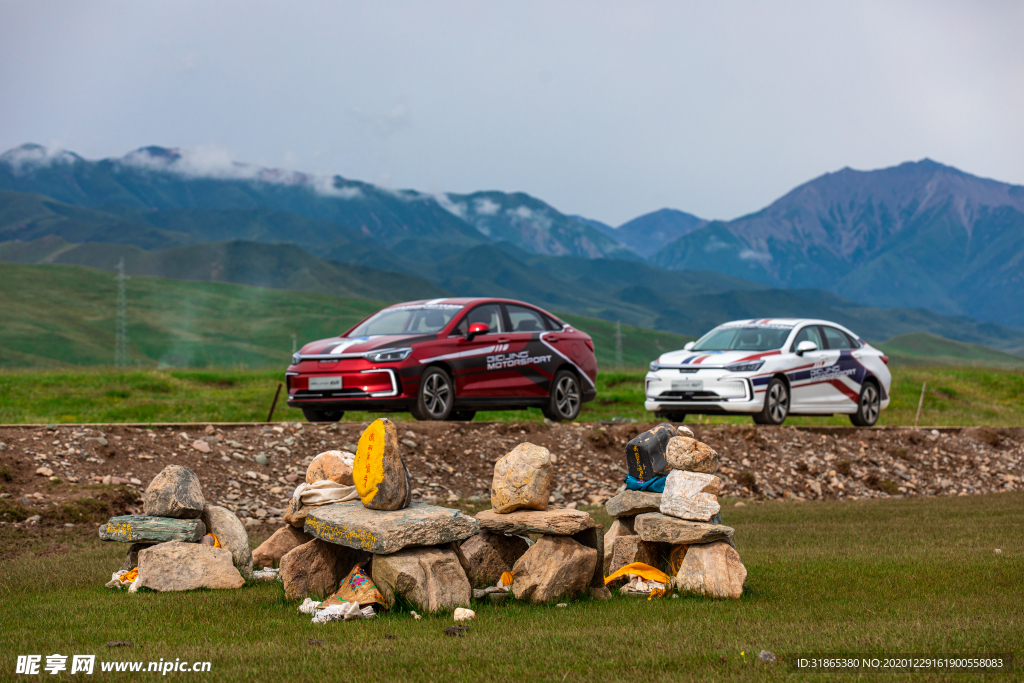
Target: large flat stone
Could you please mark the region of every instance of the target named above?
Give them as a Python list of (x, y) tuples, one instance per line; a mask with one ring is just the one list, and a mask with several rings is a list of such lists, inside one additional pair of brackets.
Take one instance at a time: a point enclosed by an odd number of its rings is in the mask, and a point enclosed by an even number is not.
[(480, 532), (480, 525), (475, 519), (456, 510), (414, 502), (407, 507), (393, 511), (373, 510), (366, 508), (359, 500), (314, 508), (306, 517), (304, 532), (325, 541), (381, 555), (390, 554), (410, 546), (435, 546), (466, 539)]
[(168, 542), (140, 550), (138, 554), (138, 577), (132, 589), (143, 587), (158, 591), (181, 591), (199, 588), (218, 589), (235, 589), (244, 585), (244, 579), (233, 564), (231, 552), (224, 548), (217, 548), (194, 543)]
[(199, 519), (178, 519), (140, 515), (127, 515), (112, 518), (99, 527), (99, 538), (104, 541), (159, 543), (174, 541), (197, 542), (206, 534), (205, 524)]
[(643, 541), (688, 545), (708, 543), (718, 540), (731, 538), (734, 533), (734, 529), (725, 525), (690, 521), (668, 516), (655, 512), (638, 515), (635, 519), (634, 529)]
[(607, 513), (614, 518), (629, 516), (650, 512), (659, 512), (663, 494), (641, 491), (626, 490), (619, 493), (605, 503)]
[(537, 533), (547, 535), (556, 535), (571, 536), (598, 525), (586, 512), (570, 509), (556, 509), (543, 511), (521, 510), (504, 514), (497, 513), (493, 510), (485, 510), (478, 513), (476, 519), (481, 527), (489, 531), (510, 534)]

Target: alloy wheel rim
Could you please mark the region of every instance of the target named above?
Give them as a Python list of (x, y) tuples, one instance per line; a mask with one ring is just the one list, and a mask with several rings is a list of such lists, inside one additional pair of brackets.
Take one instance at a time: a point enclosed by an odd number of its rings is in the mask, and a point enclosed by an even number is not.
[(563, 377), (556, 387), (555, 398), (556, 406), (560, 415), (567, 417), (572, 416), (580, 401), (579, 392), (575, 382), (571, 377)]
[(863, 402), (862, 413), (866, 420), (872, 423), (876, 421), (880, 412), (879, 403), (879, 397), (873, 386), (870, 385), (865, 388)]
[(447, 406), (447, 403), (450, 392), (450, 387), (441, 374), (435, 374), (427, 379), (424, 388), (425, 407), (431, 415), (442, 415)]
[(769, 403), (769, 413), (775, 423), (780, 423), (785, 419), (787, 412), (786, 404), (787, 394), (785, 387), (781, 384), (775, 384), (771, 389), (768, 397)]

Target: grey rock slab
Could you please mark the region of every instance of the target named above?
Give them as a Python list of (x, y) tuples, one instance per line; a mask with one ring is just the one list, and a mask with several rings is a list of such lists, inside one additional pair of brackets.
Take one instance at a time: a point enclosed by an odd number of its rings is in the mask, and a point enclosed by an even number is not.
[(98, 528), (100, 540), (136, 543), (161, 543), (173, 541), (198, 542), (206, 533), (205, 524), (199, 519), (177, 519), (139, 515), (127, 515), (112, 518)]
[(606, 512), (613, 518), (629, 516), (650, 512), (659, 512), (663, 494), (641, 491), (624, 490), (605, 502)]
[(243, 524), (235, 514), (225, 507), (206, 504), (200, 518), (206, 527), (206, 533), (213, 534), (218, 540), (223, 548), (227, 549), (232, 553), (233, 563), (242, 575), (247, 578), (251, 577), (253, 566), (253, 557), (247, 533)]
[(516, 534), (535, 533), (549, 535), (571, 536), (598, 525), (587, 512), (570, 509), (555, 509), (542, 511), (522, 510), (503, 514), (490, 510), (481, 511), (475, 516), (481, 527), (489, 531), (507, 534)]
[(454, 550), (439, 548), (415, 548), (383, 556), (375, 556), (372, 563), (372, 579), (389, 605), (394, 605), (395, 594), (402, 595), (416, 606), (427, 612), (433, 612), (458, 607), (469, 607), (472, 594), (470, 583)]
[(475, 519), (456, 510), (414, 502), (405, 508), (389, 511), (367, 509), (359, 500), (316, 507), (306, 516), (304, 532), (325, 541), (382, 555), (393, 553), (410, 546), (435, 546), (466, 539), (480, 532), (480, 525)]
[(635, 518), (634, 527), (637, 534), (643, 541), (677, 544), (701, 544), (731, 538), (735, 532), (733, 528), (719, 524), (690, 521), (668, 516), (657, 512), (640, 514)]
[(188, 519), (200, 518), (205, 502), (198, 477), (190, 468), (173, 464), (167, 466), (152, 479), (143, 496), (144, 513), (149, 516)]

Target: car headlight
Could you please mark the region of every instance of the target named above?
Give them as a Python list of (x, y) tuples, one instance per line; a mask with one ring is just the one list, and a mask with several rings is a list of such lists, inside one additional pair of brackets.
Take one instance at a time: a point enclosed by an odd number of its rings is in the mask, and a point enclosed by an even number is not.
[(652, 361), (649, 365), (649, 370), (652, 372), (657, 372), (660, 368), (661, 367), (658, 361)]
[(395, 362), (404, 360), (413, 352), (412, 348), (407, 347), (405, 348), (396, 348), (382, 349), (364, 354), (364, 358), (374, 362)]
[(297, 351), (292, 355), (292, 364), (295, 365), (300, 363), (301, 361), (301, 353)]
[(764, 362), (762, 359), (757, 361), (741, 362), (728, 365), (725, 366), (726, 369), (733, 372), (752, 372), (758, 370), (763, 366)]

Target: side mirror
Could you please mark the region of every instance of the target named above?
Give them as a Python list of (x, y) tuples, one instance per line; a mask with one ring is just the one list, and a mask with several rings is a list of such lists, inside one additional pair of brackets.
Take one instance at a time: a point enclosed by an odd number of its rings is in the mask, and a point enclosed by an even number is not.
[(807, 352), (815, 351), (819, 348), (816, 343), (810, 340), (806, 340), (801, 342), (797, 345), (796, 352), (797, 356), (803, 356)]
[(695, 341), (689, 341), (691, 342), (687, 342), (684, 346), (684, 350), (688, 351), (692, 349), (695, 345)]
[(490, 331), (489, 325), (482, 323), (474, 323), (469, 326), (467, 335), (466, 336), (467, 341), (471, 341), (478, 335), (484, 335), (489, 333)]

